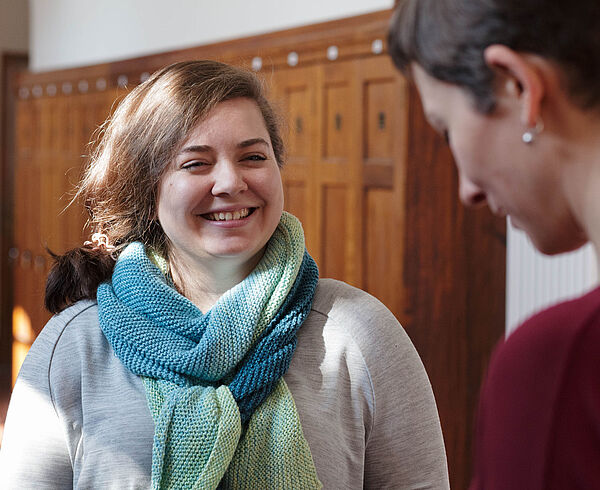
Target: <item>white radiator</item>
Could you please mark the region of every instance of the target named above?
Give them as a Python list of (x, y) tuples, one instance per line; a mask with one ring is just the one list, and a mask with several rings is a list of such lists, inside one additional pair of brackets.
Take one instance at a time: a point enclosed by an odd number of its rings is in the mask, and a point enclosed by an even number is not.
[(507, 335), (532, 314), (559, 301), (577, 296), (595, 287), (598, 279), (595, 252), (590, 244), (574, 252), (550, 257), (539, 253), (532, 245), (525, 233), (512, 227), (509, 222), (507, 226), (507, 280), (506, 303), (506, 331)]

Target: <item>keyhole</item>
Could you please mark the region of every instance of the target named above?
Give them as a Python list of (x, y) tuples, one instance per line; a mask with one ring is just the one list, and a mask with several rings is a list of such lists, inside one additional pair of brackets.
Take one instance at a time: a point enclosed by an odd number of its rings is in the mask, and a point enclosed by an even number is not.
[(303, 130), (303, 122), (301, 117), (297, 117), (296, 120), (296, 132), (300, 134)]
[(342, 117), (338, 112), (335, 116), (335, 127), (337, 131), (341, 130), (342, 122)]
[(378, 126), (380, 130), (384, 130), (386, 126), (386, 116), (385, 112), (379, 112), (378, 115)]

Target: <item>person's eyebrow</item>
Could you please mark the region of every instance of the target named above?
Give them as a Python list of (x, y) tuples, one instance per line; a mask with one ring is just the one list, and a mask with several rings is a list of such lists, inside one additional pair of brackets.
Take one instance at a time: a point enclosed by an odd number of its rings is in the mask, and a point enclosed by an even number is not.
[(240, 148), (244, 148), (252, 146), (256, 144), (260, 144), (264, 145), (268, 147), (269, 143), (264, 139), (259, 137), (260, 138), (254, 138), (242, 141), (243, 142), (238, 143), (237, 147)]
[(210, 146), (206, 145), (193, 145), (184, 148), (179, 152), (180, 154), (187, 153), (205, 153), (211, 151), (212, 149)]
[[(182, 149), (178, 154), (193, 153), (206, 153), (211, 151), (214, 149), (208, 145), (192, 145)], [(268, 147), (269, 143), (264, 139), (259, 137), (260, 138), (254, 138), (242, 141), (236, 145), (239, 148), (246, 148), (257, 144), (264, 145)]]

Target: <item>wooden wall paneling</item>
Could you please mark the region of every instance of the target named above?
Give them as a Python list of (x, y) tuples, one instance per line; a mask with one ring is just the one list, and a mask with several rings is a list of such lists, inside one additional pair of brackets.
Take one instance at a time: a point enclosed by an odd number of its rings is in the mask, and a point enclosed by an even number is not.
[[(12, 307), (14, 295), (13, 278), (13, 270), (15, 266), (14, 253), (14, 217), (12, 212), (14, 200), (14, 178), (16, 155), (16, 144), (17, 122), (14, 117), (17, 99), (15, 95), (15, 76), (27, 66), (27, 56), (19, 53), (1, 53), (1, 65), (0, 72), (2, 77), (0, 81), (2, 112), (0, 126), (1, 130), (0, 139), (0, 291), (0, 396), (9, 392), (12, 380)], [(0, 402), (0, 426), (3, 422), (4, 415)]]
[(452, 488), (467, 488), (471, 474), (472, 436), (477, 395), (493, 344), (504, 334), (504, 319), (505, 223), (484, 210), (475, 212), (464, 209), (458, 199), (458, 180), (449, 148), (425, 121), (416, 88), (411, 87), (409, 103), (409, 132), (406, 186), (406, 209), (404, 266), (408, 316), (407, 330), (422, 358), (434, 389), (445, 438)]
[(317, 207), (314, 199), (316, 194), (316, 161), (319, 151), (316, 137), (318, 133), (317, 90), (316, 80), (317, 66), (274, 71), (266, 80), (271, 88), (271, 98), (276, 108), (284, 119), (282, 130), (286, 149), (286, 161), (282, 173), (285, 197), (285, 209), (299, 218), (304, 228), (308, 251), (319, 264), (320, 259), (317, 224), (318, 216)]
[(47, 200), (49, 196), (47, 175), (51, 172), (53, 165), (49, 159), (52, 149), (51, 111), (52, 107), (48, 100), (43, 98), (37, 98), (32, 101), (35, 106), (32, 157), (29, 162), (23, 162), (27, 172), (27, 181), (23, 183), (25, 190), (24, 195), (27, 200), (27, 212), (24, 225), (27, 229), (25, 248), (21, 256), (21, 262), (30, 282), (29, 294), (26, 300), (28, 313), (31, 318), (33, 330), (38, 333), (49, 317), (43, 308), (44, 273), (39, 266), (39, 257), (45, 255), (44, 243), (42, 234), (49, 215), (45, 213), (52, 204)]
[(362, 287), (362, 214), (362, 191), (360, 160), (361, 139), (360, 134), (362, 117), (359, 90), (355, 77), (356, 67), (354, 61), (328, 62), (322, 65), (322, 76), (320, 80), (320, 95), (318, 102), (321, 108), (321, 150), (316, 175), (319, 192), (322, 200), (319, 217), (319, 222), (323, 276), (339, 279), (358, 287)]
[(62, 121), (62, 114), (66, 108), (54, 98), (46, 98), (39, 101), (41, 108), (41, 145), (39, 149), (39, 178), (41, 185), (40, 205), (41, 223), (39, 234), (39, 241), (35, 253), (37, 262), (46, 255), (44, 248), (47, 247), (55, 252), (60, 252), (60, 234), (61, 230), (60, 223), (60, 203), (57, 197), (60, 193), (61, 185), (61, 176), (63, 165), (62, 156), (59, 152)]
[(363, 284), (366, 290), (381, 300), (401, 321), (405, 322), (404, 305), (405, 297), (402, 276), (403, 272), (404, 204), (404, 187), (406, 159), (407, 113), (407, 86), (405, 80), (396, 72), (388, 58), (374, 57), (356, 61), (357, 70), (355, 77), (360, 87), (361, 112), (363, 116), (361, 132), (362, 147), (360, 152), (363, 181), (364, 206), (360, 213), (363, 218), (362, 236), (364, 240), (363, 265)]
[[(74, 189), (82, 173), (89, 150), (90, 132), (95, 125), (97, 117), (94, 113), (94, 100), (91, 94), (76, 94), (68, 97), (69, 109), (69, 121), (64, 129), (66, 134), (68, 158), (64, 162), (64, 178), (65, 206), (74, 196)], [(63, 241), (61, 245), (62, 251), (72, 248), (84, 242), (83, 226), (87, 218), (81, 202), (65, 209), (62, 222)]]
[(61, 212), (59, 225), (60, 235), (60, 248), (54, 252), (59, 253), (73, 247), (77, 242), (81, 243), (84, 211), (80, 205), (68, 206), (74, 195), (76, 185), (81, 175), (83, 160), (83, 145), (81, 139), (82, 134), (78, 130), (81, 126), (81, 104), (80, 97), (62, 96), (61, 102), (65, 110), (63, 119), (60, 126), (61, 136), (61, 145), (60, 152), (62, 156), (60, 161), (61, 175), (59, 196), (62, 196), (60, 203)]
[(35, 149), (40, 140), (39, 101), (30, 100), (17, 103), (16, 138), (16, 149), (14, 175), (14, 197), (15, 211), (13, 217), (14, 224), (12, 253), (13, 259), (12, 270), (13, 276), (12, 339), (11, 343), (13, 356), (12, 377), (14, 379), (24, 355), (36, 333), (34, 326), (39, 316), (39, 312), (36, 308), (34, 297), (37, 286), (33, 266), (33, 259), (36, 245), (35, 238), (39, 230), (39, 201), (40, 195), (37, 156)]

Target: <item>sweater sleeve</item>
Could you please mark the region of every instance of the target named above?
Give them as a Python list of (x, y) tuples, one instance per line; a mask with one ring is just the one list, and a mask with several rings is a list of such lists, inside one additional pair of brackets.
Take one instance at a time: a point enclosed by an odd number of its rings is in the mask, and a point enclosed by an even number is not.
[(63, 317), (52, 318), (34, 343), (23, 364), (13, 391), (8, 410), (0, 455), (0, 487), (13, 489), (30, 488), (43, 489), (72, 488), (72, 467), (64, 431), (52, 399), (49, 378), (53, 352), (64, 326)]
[(375, 401), (373, 424), (367, 440), (365, 460), (365, 488), (433, 489), (449, 489), (448, 471), (444, 443), (435, 400), (429, 380), (419, 356), (401, 325), (382, 304), (375, 307), (378, 319), (377, 331), (363, 351), (372, 381)]
[(321, 281), (321, 295), (319, 307), (328, 313), (331, 322), (340, 326), (343, 330), (336, 335), (349, 335), (360, 352), (362, 367), (351, 381), (354, 397), (359, 393), (369, 393), (364, 413), (369, 413), (364, 419), (364, 452), (363, 487), (369, 489), (449, 489), (447, 464), (444, 443), (436, 404), (430, 383), (420, 358), (404, 329), (388, 309), (374, 297), (362, 291), (340, 282), (326, 279)]

